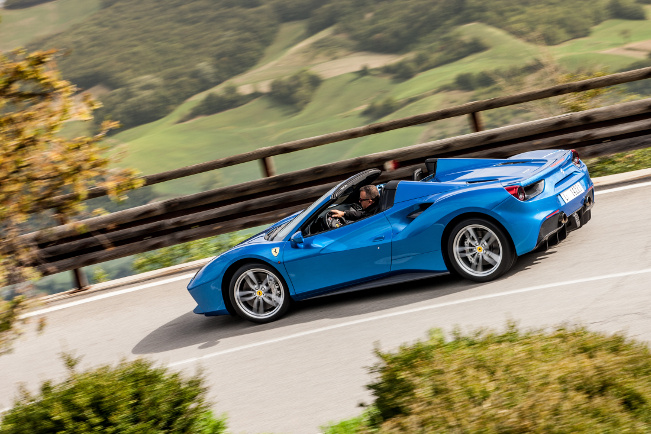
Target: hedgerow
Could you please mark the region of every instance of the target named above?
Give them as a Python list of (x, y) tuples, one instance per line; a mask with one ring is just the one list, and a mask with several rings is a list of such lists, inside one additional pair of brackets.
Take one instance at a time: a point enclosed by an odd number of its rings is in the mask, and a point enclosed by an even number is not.
[(466, 334), (456, 331), (447, 340), (439, 329), (432, 331), (428, 340), (402, 347), (394, 353), (377, 351), (380, 361), (371, 369), (377, 379), (368, 386), (375, 396), (375, 401), (356, 426), (342, 431), (343, 424), (333, 425), (328, 432), (433, 433), (439, 432), (468, 433), (548, 433), (647, 432), (651, 431), (651, 352), (645, 344), (629, 339), (620, 334), (608, 335), (577, 326), (560, 326), (549, 332), (541, 330), (521, 331), (511, 323), (503, 333), (481, 330)]

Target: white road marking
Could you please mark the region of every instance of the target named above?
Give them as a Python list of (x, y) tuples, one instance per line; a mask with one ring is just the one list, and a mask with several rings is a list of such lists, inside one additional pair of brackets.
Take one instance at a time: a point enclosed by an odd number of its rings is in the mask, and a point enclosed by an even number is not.
[(72, 302), (66, 303), (35, 311), (24, 314), (19, 318), (23, 319), (32, 317), (80, 305), (128, 293), (169, 283), (192, 278), (197, 273), (193, 273), (185, 274), (178, 276), (133, 287), (107, 293)]
[[(191, 278), (196, 273), (189, 273), (159, 281), (154, 282), (108, 293), (68, 303), (58, 305), (24, 314), (19, 318), (24, 319), (76, 306), (87, 303), (112, 297), (148, 288), (155, 286)], [(595, 194), (600, 195), (625, 190), (643, 187), (651, 186), (651, 182), (645, 182), (606, 190), (598, 191)]]
[(288, 340), (337, 329), (398, 316), (410, 314), (428, 310), (435, 309), (477, 301), (506, 296), (550, 288), (596, 281), (601, 280), (632, 276), (642, 274), (651, 273), (651, 268), (641, 270), (610, 274), (586, 278), (535, 286), (526, 288), (479, 296), (458, 300), (419, 307), (360, 319), (332, 325), (272, 339), (236, 347), (168, 364), (168, 367), (174, 367), (236, 352), (261, 346), (268, 345)]
[(651, 186), (651, 182), (643, 182), (645, 183), (641, 183), (623, 186), (605, 190), (597, 191), (595, 193), (596, 195), (600, 195), (619, 191), (631, 189), (644, 187)]

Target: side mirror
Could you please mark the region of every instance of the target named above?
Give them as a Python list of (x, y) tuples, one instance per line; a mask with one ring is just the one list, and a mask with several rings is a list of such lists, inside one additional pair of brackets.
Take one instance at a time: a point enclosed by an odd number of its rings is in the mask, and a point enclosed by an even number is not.
[(300, 230), (295, 233), (294, 233), (290, 239), (291, 246), (294, 248), (302, 248), (303, 246), (304, 240), (302, 234)]
[(414, 170), (413, 175), (413, 181), (420, 181), (423, 177), (423, 172), (422, 168), (417, 168), (419, 169)]

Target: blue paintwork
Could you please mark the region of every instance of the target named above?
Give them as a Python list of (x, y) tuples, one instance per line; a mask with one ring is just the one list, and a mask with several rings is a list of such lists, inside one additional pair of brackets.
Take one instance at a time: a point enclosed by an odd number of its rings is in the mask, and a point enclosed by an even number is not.
[[(295, 288), (300, 288), (300, 298), (323, 292), (351, 282), (357, 282), (373, 277), (389, 273), (391, 265), (391, 225), (383, 212), (352, 224), (305, 238), (302, 248), (292, 248), (290, 241), (285, 242), (282, 256), (285, 268)], [(358, 259), (364, 257), (364, 262)]]
[[(314, 235), (305, 234), (301, 243), (290, 240), (313, 215), (326, 209), (331, 203), (331, 195), (335, 187), (302, 212), (292, 215), (217, 257), (199, 271), (187, 287), (198, 305), (194, 313), (209, 315), (228, 314), (224, 293), (230, 284), (228, 272), (248, 261), (263, 262), (275, 268), (284, 279), (293, 298), (298, 300), (380, 278), (408, 272), (447, 272), (443, 256), (446, 245), (444, 234), (447, 227), (470, 215), (492, 219), (506, 229), (519, 256), (536, 248), (541, 225), (547, 217), (558, 211), (570, 215), (581, 208), (586, 195), (593, 186), (585, 164), (574, 165), (570, 151), (544, 150), (520, 154), (505, 160), (475, 159), (439, 159), (435, 176), (422, 181), (402, 181), (398, 184), (393, 205), (385, 211), (359, 221)], [(544, 179), (544, 190), (539, 196), (521, 202), (509, 194), (504, 187), (511, 185), (527, 186)], [(565, 204), (559, 194), (577, 182), (581, 182), (586, 192)], [(266, 234), (277, 232), (271, 239), (265, 239)], [(273, 248), (279, 248), (277, 257), (272, 254)], [(412, 218), (421, 209), (420, 215)]]

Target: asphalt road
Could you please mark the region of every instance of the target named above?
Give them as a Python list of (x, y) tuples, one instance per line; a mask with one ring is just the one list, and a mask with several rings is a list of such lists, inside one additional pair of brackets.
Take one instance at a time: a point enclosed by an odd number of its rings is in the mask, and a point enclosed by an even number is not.
[(544, 327), (566, 322), (587, 324), (592, 329), (610, 332), (621, 331), (650, 343), (651, 339), (651, 185), (636, 188), (598, 192), (592, 220), (558, 246), (543, 253), (525, 255), (505, 277), (487, 284), (474, 284), (449, 276), (296, 303), (289, 315), (272, 324), (256, 325), (231, 317), (204, 317), (193, 314), (194, 302), (184, 289), (191, 276), (185, 275), (70, 299), (48, 307), (46, 330), (36, 335), (33, 324), (16, 344), (14, 353), (0, 357), (0, 409), (11, 406), (19, 382), (34, 390), (43, 380), (64, 378), (65, 370), (58, 354), (68, 351), (82, 357), (81, 369), (141, 356), (192, 373), (200, 366), (205, 370), (216, 412), (228, 414), (230, 428), (237, 433), (317, 433), (321, 425), (360, 414), (359, 403), (372, 401), (364, 386), (372, 379), (366, 368), (376, 362), (373, 348), (395, 349), (402, 343), (424, 338), (429, 329), (437, 327), (449, 331), (456, 326), (466, 330), (482, 326), (502, 328), (510, 318), (524, 327)]

